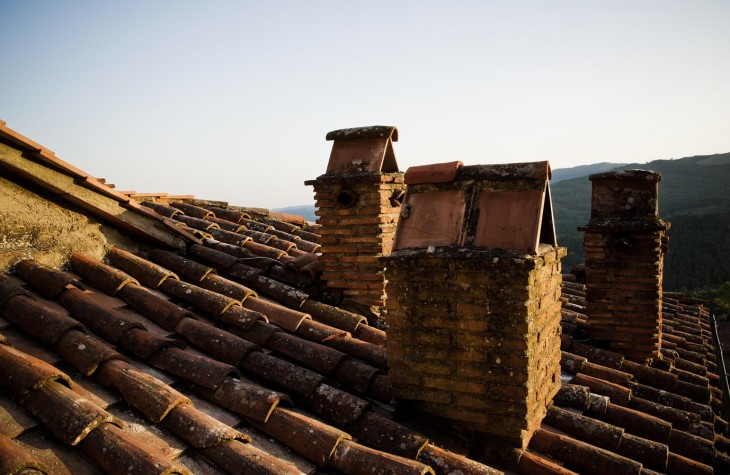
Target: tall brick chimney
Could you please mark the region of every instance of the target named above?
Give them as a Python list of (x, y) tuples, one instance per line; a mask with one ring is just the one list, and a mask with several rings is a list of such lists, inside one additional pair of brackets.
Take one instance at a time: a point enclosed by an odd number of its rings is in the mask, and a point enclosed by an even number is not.
[(456, 162), (408, 169), (405, 178), (408, 188), (392, 254), (382, 259), (386, 266), (390, 379), (395, 397), (411, 401), (414, 407), (476, 436), (524, 448), (546, 413), (546, 409), (560, 386), (560, 308), (561, 260), (566, 250), (556, 246), (548, 180), (551, 173), (548, 162), (505, 165), (465, 166)]
[(366, 316), (373, 324), (380, 318), (385, 299), (383, 267), (378, 258), (390, 252), (404, 192), (403, 173), (399, 172), (392, 144), (398, 139), (397, 129), (388, 125), (338, 130), (328, 133), (325, 139), (334, 141), (326, 173), (304, 184), (314, 186), (322, 254), (320, 260), (324, 268), (322, 278), (336, 295), (341, 306)]
[(587, 298), (587, 311), (589, 318), (589, 336), (611, 349), (623, 353), (627, 358), (639, 362), (660, 357), (663, 267), (663, 257), (667, 249), (669, 223), (658, 218), (658, 184), (661, 178), (659, 173), (643, 170), (629, 170), (596, 174), (589, 177), (592, 183), (591, 218), (587, 225), (579, 228), (584, 234)]

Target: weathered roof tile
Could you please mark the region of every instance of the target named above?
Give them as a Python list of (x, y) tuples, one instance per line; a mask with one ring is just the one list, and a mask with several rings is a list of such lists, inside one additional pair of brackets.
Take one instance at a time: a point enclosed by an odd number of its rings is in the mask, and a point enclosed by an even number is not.
[(285, 394), (269, 390), (242, 378), (240, 379), (227, 378), (220, 387), (215, 390), (200, 388), (196, 391), (209, 400), (251, 420), (262, 422), (266, 422), (276, 407), (282, 402), (290, 403), (291, 401)]
[(248, 353), (259, 349), (256, 345), (229, 332), (215, 327), (209, 323), (187, 318), (181, 321), (176, 328), (176, 331), (194, 345), (204, 350), (221, 361), (232, 365), (237, 366), (240, 362)]
[(53, 381), (59, 381), (71, 387), (72, 382), (70, 378), (53, 366), (41, 360), (16, 349), (6, 344), (0, 343), (0, 366), (3, 370), (0, 374), (0, 385), (9, 389), (15, 396), (19, 396), (33, 389), (39, 388)]
[[(84, 331), (84, 326), (74, 319), (50, 306), (44, 305), (32, 298), (21, 295), (8, 301), (3, 308), (3, 314), (7, 319), (35, 336), (45, 343), (54, 344), (67, 332), (72, 329)], [(1, 275), (0, 282), (5, 280)]]
[(116, 267), (136, 278), (143, 284), (154, 289), (158, 288), (166, 279), (178, 279), (175, 274), (161, 267), (118, 248), (113, 248), (108, 251), (107, 257)]
[(56, 344), (55, 349), (61, 357), (62, 357), (78, 371), (87, 376), (92, 375), (97, 369), (100, 364), (111, 359), (123, 358), (123, 356), (112, 348), (89, 335), (80, 331), (72, 330), (66, 333)]
[(51, 472), (45, 465), (30, 452), (18, 444), (14, 442), (8, 437), (0, 434), (0, 473), (7, 474), (25, 474), (30, 475), (35, 471), (38, 473), (50, 474)]
[(99, 425), (110, 423), (120, 425), (122, 424), (111, 415), (67, 387), (54, 381), (49, 381), (41, 386), (21, 396), (21, 403), (64, 443), (70, 445), (75, 445), (80, 442)]
[(168, 347), (150, 357), (149, 362), (155, 366), (188, 381), (210, 389), (215, 389), (220, 386), (227, 377), (233, 374), (238, 374), (234, 366), (219, 362), (209, 357), (194, 355), (193, 353), (173, 347)]

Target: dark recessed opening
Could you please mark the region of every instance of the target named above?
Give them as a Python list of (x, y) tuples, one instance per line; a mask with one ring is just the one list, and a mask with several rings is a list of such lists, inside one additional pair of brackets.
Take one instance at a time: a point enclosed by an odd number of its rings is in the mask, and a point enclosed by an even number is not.
[(626, 252), (632, 249), (633, 245), (632, 240), (628, 237), (622, 236), (614, 238), (613, 243), (614, 250), (621, 252)]
[(390, 198), (390, 202), (391, 206), (396, 207), (398, 207), (402, 205), (405, 194), (405, 190), (395, 190), (391, 196)]
[(358, 194), (351, 190), (341, 190), (336, 196), (336, 200), (337, 204), (344, 208), (348, 208), (352, 206), (357, 202)]

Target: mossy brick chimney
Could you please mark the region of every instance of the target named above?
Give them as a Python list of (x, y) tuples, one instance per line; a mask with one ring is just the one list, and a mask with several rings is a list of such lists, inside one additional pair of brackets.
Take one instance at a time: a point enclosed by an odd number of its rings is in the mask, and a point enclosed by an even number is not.
[(325, 139), (334, 141), (326, 173), (304, 184), (314, 186), (322, 255), (320, 259), (324, 269), (322, 277), (342, 307), (363, 314), (374, 324), (381, 316), (385, 299), (383, 267), (378, 258), (390, 252), (404, 192), (403, 173), (398, 171), (393, 145), (398, 138), (397, 128), (388, 126), (374, 126), (339, 130), (328, 133)]
[(419, 411), (441, 419), (476, 439), (525, 448), (560, 386), (560, 310), (561, 260), (566, 250), (556, 246), (548, 179), (550, 174), (549, 162), (483, 166), (464, 166), (459, 162), (410, 168), (404, 177), (408, 188), (392, 254), (381, 259), (386, 266), (387, 290), (389, 375), (395, 397), (409, 402)]
[(588, 323), (590, 337), (606, 347), (624, 354), (627, 358), (642, 363), (649, 359), (660, 357), (663, 267), (663, 257), (667, 249), (669, 223), (658, 218), (658, 184), (661, 178), (659, 173), (643, 170), (630, 170), (594, 174), (589, 177), (592, 183), (591, 218), (587, 225), (579, 228), (584, 234)]

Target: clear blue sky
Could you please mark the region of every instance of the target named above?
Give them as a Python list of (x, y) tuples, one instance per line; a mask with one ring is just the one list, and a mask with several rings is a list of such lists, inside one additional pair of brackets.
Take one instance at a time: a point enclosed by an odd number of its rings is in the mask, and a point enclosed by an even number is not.
[(323, 139), (330, 129), (379, 124), (398, 126), (401, 135), (395, 150), (400, 167), (455, 160), (471, 164), (550, 160), (554, 169), (604, 161), (636, 162), (730, 151), (730, 1), (404, 1), (379, 2), (305, 1), (66, 1), (0, 0), (0, 116), (10, 127), (50, 148), (61, 158), (124, 189), (188, 194), (250, 206), (276, 207), (313, 203), (313, 191), (302, 182), (324, 173), (331, 145)]

